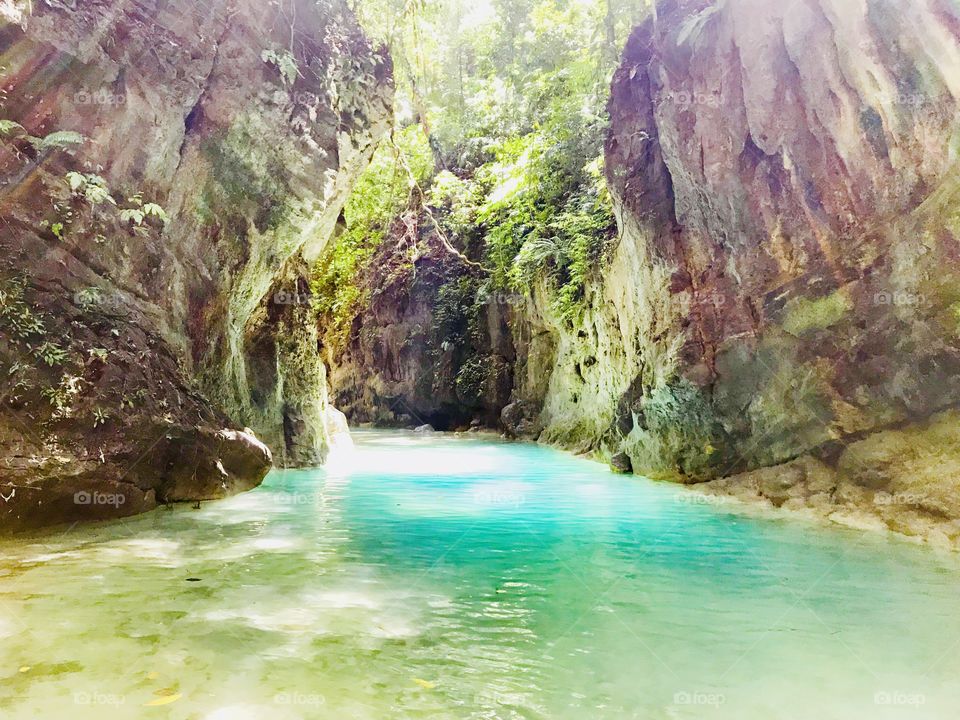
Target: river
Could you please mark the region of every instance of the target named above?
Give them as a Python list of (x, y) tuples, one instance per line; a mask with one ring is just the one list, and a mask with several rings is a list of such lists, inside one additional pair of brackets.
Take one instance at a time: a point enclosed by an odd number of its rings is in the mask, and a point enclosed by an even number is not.
[(356, 450), (339, 452), (325, 469), (273, 471), (260, 489), (228, 500), (155, 511), (145, 516), (0, 544), (0, 716), (6, 720), (136, 718), (195, 720), (455, 718), (810, 720), (952, 719), (960, 701), (960, 558), (891, 537), (820, 525), (788, 517), (763, 517), (674, 486), (610, 473), (606, 467), (549, 448), (480, 437), (363, 431), (356, 433)]

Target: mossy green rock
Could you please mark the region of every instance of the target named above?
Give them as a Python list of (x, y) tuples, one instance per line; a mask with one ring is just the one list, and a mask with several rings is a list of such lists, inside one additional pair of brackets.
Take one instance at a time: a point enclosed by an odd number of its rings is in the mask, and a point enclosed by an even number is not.
[[(325, 455), (328, 412), (324, 369), (317, 353), (317, 329), (303, 290), (307, 269), (332, 236), (348, 193), (389, 124), (393, 102), (390, 60), (371, 47), (345, 3), (295, 0), (291, 8), (255, 1), (195, 3), (176, 0), (163, 3), (35, 3), (19, 25), (3, 22), (4, 119), (18, 122), (30, 135), (80, 139), (38, 153), (13, 135), (4, 135), (0, 171), (3, 182), (0, 287), (18, 287), (19, 303), (35, 314), (29, 327), (6, 312), (0, 320), (0, 373), (12, 381), (0, 407), (1, 492), (16, 487), (16, 502), (0, 508), (0, 530), (128, 514), (148, 509), (158, 501), (218, 497), (257, 485), (275, 459), (284, 464), (316, 463)], [(264, 52), (290, 46), (290, 26), (283, 13), (296, 13), (295, 62), (302, 71), (293, 83), (263, 58)], [(75, 192), (67, 172), (89, 178), (117, 203)], [(87, 490), (129, 500), (114, 504), (73, 504), (72, 496)], [(163, 208), (163, 216), (144, 216), (148, 202)]]
[[(960, 345), (956, 309), (960, 284), (958, 176), (954, 149), (960, 136), (956, 80), (960, 75), (957, 8), (933, 9), (907, 0), (883, 0), (844, 8), (841, 25), (821, 6), (749, 0), (716, 5), (698, 2), (666, 3), (656, 20), (634, 30), (612, 84), (606, 170), (620, 225), (620, 243), (587, 285), (583, 318), (571, 327), (554, 315), (547, 294), (534, 287), (531, 303), (513, 327), (518, 354), (515, 397), (541, 406), (542, 439), (608, 457), (626, 451), (636, 473), (688, 483), (784, 464), (812, 452), (833, 462), (844, 447), (887, 428), (907, 426), (960, 403)], [(877, 480), (868, 471), (849, 473), (866, 486)], [(789, 501), (789, 482), (770, 494)]]

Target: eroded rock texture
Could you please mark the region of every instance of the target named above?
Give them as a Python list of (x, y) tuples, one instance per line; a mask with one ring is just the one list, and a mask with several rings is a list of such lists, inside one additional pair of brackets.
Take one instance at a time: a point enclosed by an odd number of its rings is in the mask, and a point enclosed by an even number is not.
[(324, 455), (325, 385), (315, 326), (301, 297), (306, 269), (331, 237), (346, 197), (388, 122), (392, 94), (389, 62), (373, 51), (343, 3), (308, 0), (213, 2), (100, 2), (23, 4), (5, 3), (0, 38), (2, 85), (0, 175), (0, 284), (0, 372), (4, 376), (0, 422), (0, 490), (13, 498), (0, 502), (0, 529), (139, 512), (158, 501), (214, 498), (259, 484), (274, 457), (287, 465), (315, 461)]
[(512, 365), (515, 355), (508, 321), (511, 295), (488, 291), (478, 272), (443, 246), (427, 213), (411, 209), (399, 216), (360, 281), (365, 300), (344, 347), (325, 346), (323, 356), (329, 365), (332, 400), (353, 423), (413, 427), (428, 424), (439, 430), (498, 426), (501, 408), (508, 402), (512, 386)]
[[(613, 82), (606, 161), (622, 231), (621, 242), (592, 290), (585, 324), (571, 332), (550, 318), (546, 302), (536, 302), (520, 332), (517, 397), (543, 405), (544, 439), (612, 454), (624, 450), (637, 473), (684, 481), (700, 481), (785, 462), (810, 453), (833, 469), (847, 446), (880, 430), (913, 425), (960, 401), (960, 179), (957, 164), (960, 147), (960, 13), (949, 0), (801, 0), (776, 4), (766, 0), (658, 2), (659, 17), (634, 31)], [(874, 491), (893, 493), (906, 478), (877, 471), (870, 475)], [(955, 518), (958, 514), (928, 494), (926, 512)], [(960, 478), (947, 474), (943, 486), (956, 489)]]

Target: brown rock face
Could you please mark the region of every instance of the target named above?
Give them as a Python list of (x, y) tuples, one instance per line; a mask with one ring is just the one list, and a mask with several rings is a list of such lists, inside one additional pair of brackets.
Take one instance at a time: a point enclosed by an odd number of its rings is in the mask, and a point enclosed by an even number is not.
[(519, 373), (521, 396), (544, 399), (544, 438), (575, 446), (627, 452), (637, 472), (681, 480), (702, 480), (784, 462), (812, 450), (834, 459), (843, 445), (878, 429), (916, 420), (960, 402), (960, 293), (960, 218), (957, 214), (960, 76), (957, 7), (947, 2), (890, 0), (772, 3), (761, 0), (731, 0), (725, 3), (660, 1), (658, 19), (635, 30), (613, 82), (606, 166), (622, 229), (621, 242), (593, 288), (583, 327), (564, 333), (544, 312), (528, 314), (531, 338), (546, 329), (553, 340), (521, 350), (551, 371), (547, 388), (534, 387), (543, 372)]
[[(899, 529), (949, 523), (945, 535), (960, 538), (959, 513), (939, 500), (959, 489), (954, 467), (960, 450), (945, 440), (952, 414), (928, 418), (960, 403), (960, 166), (960, 9), (942, 0), (803, 0), (799, 2), (662, 0), (657, 19), (635, 29), (613, 81), (605, 164), (622, 231), (619, 245), (590, 288), (584, 323), (571, 331), (562, 327), (538, 293), (514, 330), (519, 354), (516, 396), (543, 404), (541, 439), (612, 456), (624, 450), (637, 473), (692, 483), (741, 473), (723, 488), (763, 486), (752, 494), (789, 507), (810, 501), (825, 514), (865, 504), (874, 518), (873, 492), (911, 492), (911, 512), (926, 513), (927, 523), (894, 517), (903, 503), (883, 505), (882, 524)], [(912, 464), (867, 451), (891, 428), (899, 428), (898, 448), (916, 442)], [(940, 491), (932, 491), (931, 468), (943, 469)], [(911, 474), (928, 483), (921, 493), (912, 491)], [(749, 474), (799, 458), (792, 465)]]
[(324, 356), (329, 365), (332, 400), (353, 423), (412, 427), (428, 424), (439, 430), (463, 429), (470, 425), (498, 426), (500, 410), (510, 399), (514, 352), (508, 325), (509, 308), (503, 293), (486, 293), (480, 278), (440, 244), (427, 214), (410, 210), (396, 222), (360, 281), (366, 298), (344, 348), (324, 347)]
[[(622, 231), (619, 246), (588, 292), (589, 306), (582, 327), (565, 331), (536, 296), (518, 328), (518, 396), (542, 402), (543, 439), (612, 456), (625, 451), (635, 472), (689, 483), (732, 475), (712, 488), (818, 514), (958, 542), (960, 513), (943, 499), (957, 494), (960, 452), (947, 431), (956, 414), (935, 414), (960, 403), (960, 167), (960, 9), (940, 0), (813, 0), (789, 3), (749, 0), (658, 2), (659, 17), (634, 31), (612, 85), (606, 165)], [(877, 448), (896, 440), (897, 459)], [(875, 502), (876, 494), (910, 501)]]
[[(4, 228), (0, 245), (0, 491), (12, 500), (0, 500), (0, 530), (136, 513), (158, 502), (219, 497), (257, 485), (271, 465), (270, 451), (250, 434), (224, 428), (251, 426), (284, 464), (314, 462), (323, 457), (326, 396), (315, 327), (299, 294), (306, 269), (330, 238), (353, 181), (365, 165), (390, 116), (392, 90), (389, 63), (371, 48), (343, 3), (300, 0), (279, 4), (256, 2), (35, 3), (18, 17), (6, 6), (0, 21), (0, 218)], [(125, 497), (99, 503), (92, 493)]]

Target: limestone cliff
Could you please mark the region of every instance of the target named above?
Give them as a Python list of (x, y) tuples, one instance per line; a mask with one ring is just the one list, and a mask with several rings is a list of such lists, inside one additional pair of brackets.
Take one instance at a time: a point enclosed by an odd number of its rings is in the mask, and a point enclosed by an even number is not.
[(0, 242), (0, 372), (4, 376), (0, 425), (0, 491), (0, 529), (134, 513), (164, 501), (215, 497), (258, 484), (270, 464), (270, 451), (286, 465), (317, 461), (324, 453), (325, 383), (309, 309), (300, 301), (306, 270), (332, 236), (345, 199), (389, 121), (392, 90), (390, 63), (370, 47), (351, 14), (340, 1), (128, 2), (103, 1), (78, 3), (1, 3), (0, 214), (5, 229)]
[[(909, 510), (935, 521), (960, 518), (950, 498), (957, 488), (955, 442), (937, 449), (922, 441), (909, 458), (885, 455), (861, 444), (894, 429), (921, 435), (929, 417), (960, 402), (960, 175), (960, 9), (948, 0), (803, 0), (799, 2), (670, 0), (658, 3), (658, 17), (634, 31), (612, 85), (606, 162), (621, 228), (620, 244), (589, 290), (589, 307), (582, 327), (564, 329), (536, 296), (519, 327), (516, 397), (542, 408), (543, 439), (610, 455), (625, 452), (636, 472), (679, 481), (701, 481), (783, 463), (808, 455), (831, 473), (821, 492), (828, 503), (844, 504), (836, 490), (846, 483), (867, 491), (863, 505), (876, 495), (910, 497)], [(921, 472), (922, 490), (916, 485), (919, 454), (945, 473)], [(929, 430), (943, 439), (954, 415), (933, 420)]]
[(330, 368), (329, 378), (333, 403), (354, 423), (370, 423), (380, 426), (414, 426), (429, 424), (438, 430), (462, 429), (471, 426), (497, 427), (501, 408), (508, 402), (512, 386), (512, 365), (515, 355), (510, 331), (508, 295), (490, 291), (481, 274), (443, 246), (437, 236), (434, 223), (426, 213), (412, 209), (402, 213), (359, 280), (365, 297), (361, 311), (355, 319), (345, 348), (326, 343), (323, 356)]

